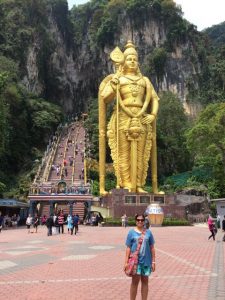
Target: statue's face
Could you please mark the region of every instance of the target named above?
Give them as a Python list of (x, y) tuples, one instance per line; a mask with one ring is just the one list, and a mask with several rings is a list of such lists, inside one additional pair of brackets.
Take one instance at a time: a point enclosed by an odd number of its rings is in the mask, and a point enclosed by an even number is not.
[(124, 65), (125, 69), (129, 70), (136, 71), (138, 67), (138, 59), (136, 55), (131, 54), (126, 57)]

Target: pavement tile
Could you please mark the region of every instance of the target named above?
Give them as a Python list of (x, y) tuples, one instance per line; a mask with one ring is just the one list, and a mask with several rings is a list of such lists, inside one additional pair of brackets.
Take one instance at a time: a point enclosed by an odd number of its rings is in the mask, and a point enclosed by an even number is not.
[[(14, 230), (2, 231), (0, 243), (0, 300), (52, 300), (72, 299), (77, 300), (128, 300), (130, 283), (131, 279), (125, 276), (122, 270), (124, 262), (125, 250), (125, 241), (129, 228), (97, 227), (80, 226), (78, 234), (73, 236), (66, 234), (48, 237), (46, 228), (39, 226), (37, 234), (28, 234), (25, 228)], [(209, 233), (207, 227), (202, 226), (194, 227), (176, 227), (152, 228), (156, 243), (156, 270), (149, 279), (149, 299), (158, 300), (206, 300), (213, 296), (215, 300), (223, 296), (221, 280), (225, 279), (218, 276), (219, 272), (215, 267), (215, 255), (218, 251), (217, 242), (207, 240)], [(220, 252), (225, 256), (224, 244), (220, 244)], [(137, 300), (142, 298), (139, 286)], [(225, 261), (220, 259), (220, 263), (225, 267)], [(218, 242), (221, 237), (217, 235)]]

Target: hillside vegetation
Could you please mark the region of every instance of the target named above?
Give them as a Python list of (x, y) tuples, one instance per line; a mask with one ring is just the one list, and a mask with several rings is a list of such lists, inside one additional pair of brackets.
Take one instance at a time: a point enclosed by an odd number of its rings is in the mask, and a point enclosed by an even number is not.
[[(65, 116), (65, 112), (78, 113), (85, 109), (90, 113), (87, 125), (91, 142), (92, 157), (98, 159), (97, 103), (96, 98), (98, 85), (101, 79), (108, 71), (108, 61), (103, 61), (100, 70), (99, 63), (106, 49), (112, 48), (118, 40), (120, 48), (124, 43), (120, 38), (123, 22), (129, 19), (133, 33), (139, 27), (139, 36), (146, 27), (146, 22), (150, 19), (155, 22), (165, 35), (165, 40), (158, 45), (147, 46), (143, 43), (138, 44), (143, 73), (150, 78), (161, 97), (158, 119), (158, 153), (159, 179), (164, 190), (173, 191), (191, 186), (202, 189), (213, 197), (225, 196), (225, 134), (225, 64), (224, 23), (208, 29), (204, 32), (198, 32), (194, 25), (183, 19), (181, 9), (171, 0), (92, 0), (84, 5), (74, 6), (70, 12), (66, 0), (0, 0), (0, 196), (15, 196), (24, 198), (37, 166), (37, 160), (41, 157), (50, 136)], [(202, 111), (196, 119), (187, 116), (178, 97), (170, 92), (162, 92), (161, 88), (169, 74), (173, 77), (174, 65), (170, 62), (179, 47), (182, 51), (182, 64), (187, 62), (192, 66), (193, 74), (184, 80), (188, 91), (188, 104), (200, 104)], [(71, 95), (76, 95), (69, 101), (73, 102), (76, 96), (76, 103), (73, 110), (60, 98), (69, 99)], [(79, 80), (76, 84), (70, 81), (78, 76)], [(70, 72), (71, 79), (66, 81), (69, 75), (65, 72)], [(109, 150), (106, 159), (110, 162)], [(93, 176), (97, 178), (96, 172), (92, 172)], [(59, 46), (62, 40), (64, 48)], [(180, 173), (182, 180), (177, 179)], [(34, 78), (30, 74), (32, 69)], [(110, 181), (113, 177), (109, 174)]]

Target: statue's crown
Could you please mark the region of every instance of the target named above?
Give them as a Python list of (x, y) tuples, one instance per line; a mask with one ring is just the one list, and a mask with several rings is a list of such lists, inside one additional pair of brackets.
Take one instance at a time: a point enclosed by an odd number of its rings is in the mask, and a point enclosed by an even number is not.
[(125, 58), (129, 55), (134, 55), (138, 56), (137, 52), (135, 48), (135, 46), (131, 40), (128, 40), (126, 46), (125, 44), (125, 49), (124, 54)]

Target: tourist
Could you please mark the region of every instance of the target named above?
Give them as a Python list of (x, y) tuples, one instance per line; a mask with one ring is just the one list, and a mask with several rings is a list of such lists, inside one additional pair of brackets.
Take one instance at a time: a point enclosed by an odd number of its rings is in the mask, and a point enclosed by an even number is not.
[(12, 227), (14, 226), (17, 227), (17, 216), (18, 215), (14, 214), (11, 219)]
[(145, 216), (141, 214), (137, 214), (135, 217), (136, 224), (135, 228), (130, 230), (127, 237), (126, 242), (127, 249), (126, 250), (126, 255), (125, 259), (124, 272), (128, 266), (128, 261), (131, 253), (133, 254), (137, 250), (138, 244), (140, 248), (138, 255), (138, 262), (137, 267), (136, 274), (132, 276), (132, 280), (130, 288), (130, 300), (135, 300), (137, 293), (138, 285), (141, 279), (141, 290), (142, 300), (147, 300), (148, 294), (148, 278), (151, 273), (155, 271), (155, 258), (154, 239), (152, 234), (149, 229), (145, 230), (144, 227)]
[(32, 225), (33, 219), (31, 215), (32, 214), (29, 214), (26, 220), (27, 230), (28, 228), (28, 233), (32, 233), (30, 230), (30, 226)]
[(59, 176), (60, 172), (60, 167), (58, 166), (57, 165), (56, 170), (57, 176)]
[(72, 236), (73, 232), (73, 219), (71, 215), (69, 214), (67, 217), (66, 223), (67, 221), (68, 235), (70, 233)]
[(3, 223), (4, 223), (4, 226), (6, 230), (9, 226), (10, 228), (11, 223), (11, 219), (8, 214), (6, 215), (5, 215)]
[(33, 222), (33, 226), (35, 229), (35, 233), (37, 233), (37, 229), (39, 224), (39, 219), (37, 214), (35, 214), (34, 221)]
[(124, 215), (121, 217), (122, 227), (126, 228), (127, 224), (127, 217), (125, 212)]
[(100, 221), (100, 217), (99, 214), (96, 214), (95, 226), (99, 226), (98, 225)]
[(58, 216), (58, 220), (59, 232), (60, 234), (60, 230), (61, 228), (61, 233), (64, 234), (64, 217), (62, 212), (61, 211), (59, 215)]
[(48, 228), (47, 236), (52, 236), (52, 228), (54, 224), (53, 223), (53, 216), (51, 215), (47, 218), (46, 222), (47, 230)]
[(96, 218), (95, 214), (93, 212), (93, 215), (91, 217), (91, 225), (94, 226), (95, 226)]
[(211, 217), (212, 216), (209, 216), (208, 221), (208, 226), (209, 230), (211, 233), (212, 234), (208, 237), (208, 241), (212, 236), (214, 241), (215, 241), (215, 226), (213, 221)]
[(217, 228), (220, 229), (220, 216), (221, 215), (217, 214), (216, 225), (217, 223)]
[(45, 225), (47, 220), (47, 219), (46, 215), (45, 215), (41, 217), (41, 225)]
[(73, 164), (73, 159), (70, 155), (69, 160), (69, 165), (72, 166)]
[(56, 213), (54, 213), (53, 218), (53, 223), (52, 234), (56, 235), (59, 234), (59, 230), (58, 219), (58, 215), (57, 217)]
[(77, 234), (79, 227), (78, 229), (79, 221), (79, 216), (77, 213), (73, 218), (73, 224), (75, 236)]
[(0, 234), (3, 227), (3, 219), (4, 219), (1, 212), (0, 210)]
[(20, 215), (18, 213), (17, 220), (17, 228), (20, 224)]
[(150, 225), (150, 224), (149, 220), (148, 215), (145, 214), (145, 220), (144, 225), (145, 229), (149, 229)]
[[(224, 218), (222, 222), (222, 231), (225, 232), (225, 215)], [(223, 240), (225, 243), (225, 235), (224, 233)]]
[(67, 168), (64, 169), (65, 173), (66, 178), (68, 176), (68, 172)]

